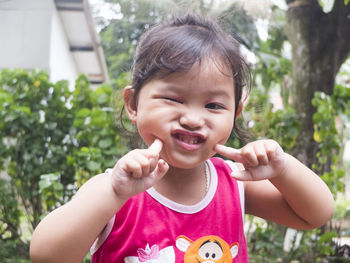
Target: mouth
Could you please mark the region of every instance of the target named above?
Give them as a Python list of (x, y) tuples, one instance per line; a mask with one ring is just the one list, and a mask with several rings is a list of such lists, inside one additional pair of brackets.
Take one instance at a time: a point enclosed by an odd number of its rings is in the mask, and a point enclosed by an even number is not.
[(175, 138), (179, 145), (187, 150), (197, 150), (205, 140), (205, 137), (201, 134), (193, 132), (182, 130), (174, 130), (176, 131), (172, 132), (172, 136)]

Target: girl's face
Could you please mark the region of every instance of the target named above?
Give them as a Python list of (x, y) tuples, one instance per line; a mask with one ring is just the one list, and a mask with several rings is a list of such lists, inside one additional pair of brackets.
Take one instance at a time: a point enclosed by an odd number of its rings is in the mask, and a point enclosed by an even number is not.
[(160, 155), (169, 165), (179, 168), (193, 168), (215, 154), (213, 149), (216, 144), (224, 144), (228, 139), (234, 124), (235, 98), (232, 74), (227, 70), (218, 68), (212, 60), (202, 61), (201, 66), (195, 64), (190, 71), (171, 74), (165, 78), (149, 80), (140, 90), (137, 106), (129, 104), (131, 100), (126, 99), (126, 108), (130, 118), (137, 126), (139, 133), (148, 146), (158, 137), (163, 143), (163, 148)]

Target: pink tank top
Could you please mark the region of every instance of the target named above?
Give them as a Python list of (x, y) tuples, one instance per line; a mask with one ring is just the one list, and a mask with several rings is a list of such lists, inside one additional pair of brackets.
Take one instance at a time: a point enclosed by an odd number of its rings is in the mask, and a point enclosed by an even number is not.
[(93, 263), (157, 263), (232, 262), (247, 263), (248, 259), (247, 249), (243, 227), (243, 212), (241, 207), (243, 195), (242, 187), (239, 186), (236, 180), (230, 177), (231, 168), (236, 169), (232, 161), (230, 166), (223, 160), (219, 158), (212, 158), (207, 161), (210, 173), (210, 185), (207, 193), (203, 200), (192, 206), (178, 204), (161, 195), (152, 188), (129, 199), (110, 221), (91, 249)]

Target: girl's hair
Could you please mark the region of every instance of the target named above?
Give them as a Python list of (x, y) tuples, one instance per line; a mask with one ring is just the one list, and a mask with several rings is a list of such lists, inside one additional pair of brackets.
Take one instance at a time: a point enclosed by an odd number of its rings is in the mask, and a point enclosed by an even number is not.
[[(157, 25), (146, 32), (140, 39), (135, 53), (132, 74), (132, 87), (134, 90), (134, 99), (136, 106), (139, 92), (144, 84), (153, 78), (161, 78), (175, 72), (181, 72), (190, 70), (195, 63), (201, 63), (204, 59), (211, 58), (217, 66), (221, 65), (230, 70), (234, 79), (233, 86), (235, 93), (235, 113), (237, 113), (238, 106), (242, 99), (243, 87), (247, 86), (249, 92), (250, 84), (250, 72), (248, 64), (240, 53), (238, 41), (234, 38), (222, 30), (219, 25), (212, 20), (191, 14), (188, 14), (182, 17), (175, 17), (169, 22)], [(234, 129), (237, 129), (236, 123)]]

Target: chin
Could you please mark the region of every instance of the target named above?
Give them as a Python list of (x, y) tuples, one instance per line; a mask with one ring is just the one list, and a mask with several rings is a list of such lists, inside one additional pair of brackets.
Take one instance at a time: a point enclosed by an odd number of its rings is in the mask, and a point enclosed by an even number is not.
[(204, 162), (212, 156), (211, 154), (210, 156), (206, 156), (202, 158), (193, 158), (185, 156), (181, 156), (181, 158), (175, 158), (177, 157), (169, 158), (164, 158), (165, 161), (171, 166), (182, 169), (192, 169), (196, 167)]

